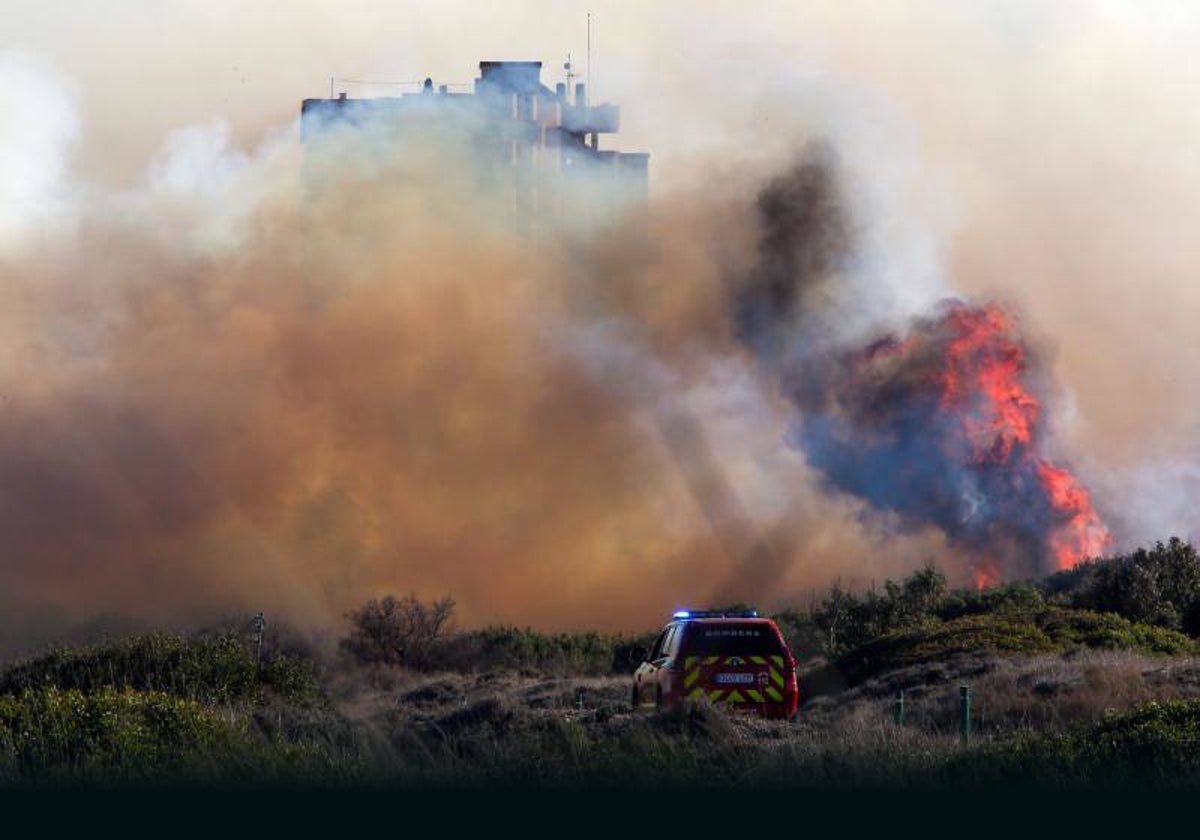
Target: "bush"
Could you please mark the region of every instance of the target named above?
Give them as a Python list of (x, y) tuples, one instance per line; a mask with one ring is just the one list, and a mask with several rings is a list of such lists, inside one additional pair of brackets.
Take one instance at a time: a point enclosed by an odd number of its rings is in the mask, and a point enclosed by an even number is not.
[(13, 694), (50, 687), (87, 693), (108, 689), (130, 689), (161, 692), (171, 696), (212, 704), (262, 701), (262, 688), (269, 688), (284, 699), (298, 703), (315, 703), (322, 696), (312, 662), (281, 654), (266, 660), (260, 670), (250, 649), (237, 636), (221, 635), (209, 638), (191, 638), (178, 634), (157, 633), (125, 640), (114, 644), (53, 650), (46, 655), (9, 666), (0, 673), (0, 694)]
[(932, 611), (939, 619), (948, 620), (969, 615), (976, 615), (996, 612), (1009, 613), (1027, 613), (1045, 608), (1046, 602), (1041, 591), (1035, 586), (1027, 582), (1019, 582), (977, 591), (973, 590), (958, 590), (950, 594)]
[(789, 648), (796, 657), (802, 661), (824, 654), (827, 649), (825, 632), (810, 613), (791, 609), (777, 614), (774, 618)]
[(1200, 700), (1180, 700), (1167, 702), (1152, 702), (1130, 712), (1111, 715), (1099, 722), (1063, 735), (1032, 735), (993, 745), (949, 763), (942, 775), (960, 784), (1049, 788), (1061, 787), (1162, 789), (1178, 787), (1193, 788), (1200, 779)]
[(435, 646), (429, 663), (430, 670), (469, 672), (511, 670), (549, 674), (581, 674), (597, 675), (632, 672), (642, 660), (637, 654), (653, 644), (654, 634), (632, 637), (602, 634), (594, 632), (546, 634), (527, 628), (510, 627), (492, 627), (455, 634), (439, 641)]
[(1080, 648), (1120, 649), (1160, 655), (1177, 655), (1197, 653), (1197, 644), (1180, 633), (1150, 626), (1135, 624), (1115, 615), (1060, 608), (1047, 608), (1027, 613), (1003, 612), (965, 616), (945, 622), (930, 621), (923, 625), (889, 633), (842, 655), (823, 672), (812, 675), (810, 686), (823, 685), (836, 675), (838, 683), (855, 684), (885, 672), (962, 655), (983, 653), (1030, 654), (1065, 651)]
[(88, 694), (76, 689), (63, 691), (53, 687), (26, 690), (17, 695), (0, 696), (0, 779), (25, 783), (75, 781), (110, 785), (133, 781), (161, 783), (177, 780), (203, 778), (223, 784), (251, 781), (282, 772), (292, 774), (306, 767), (317, 769), (328, 766), (328, 758), (313, 747), (265, 741), (253, 736), (244, 724), (232, 724), (195, 702), (155, 691), (139, 692), (106, 688)]
[(1181, 630), (1193, 636), (1200, 635), (1200, 558), (1193, 546), (1173, 537), (1166, 545), (1159, 541), (1151, 550), (1140, 549), (1128, 555), (1090, 564), (1076, 577), (1055, 582), (1061, 587), (1066, 581), (1073, 585), (1070, 591), (1070, 603), (1078, 607), (1119, 614), (1130, 620)]
[(824, 599), (812, 609), (810, 619), (801, 619), (801, 614), (793, 611), (784, 614), (790, 630), (796, 637), (798, 647), (792, 648), (797, 655), (821, 652), (828, 656), (835, 656), (891, 631), (926, 620), (939, 605), (945, 596), (946, 578), (939, 570), (930, 566), (914, 573), (900, 583), (886, 580), (882, 594), (873, 589), (862, 595), (856, 595), (835, 585)]
[(418, 599), (414, 593), (400, 598), (389, 595), (381, 599), (371, 599), (360, 608), (346, 615), (352, 626), (351, 634), (341, 641), (341, 647), (349, 652), (360, 664), (378, 664), (420, 667), (429, 665), (433, 647), (450, 628), (456, 603), (447, 596), (427, 604)]

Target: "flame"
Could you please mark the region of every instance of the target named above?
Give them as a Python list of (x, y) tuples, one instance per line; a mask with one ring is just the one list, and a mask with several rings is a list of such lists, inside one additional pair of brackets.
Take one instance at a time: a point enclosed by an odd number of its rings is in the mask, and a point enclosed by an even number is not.
[(994, 561), (985, 559), (976, 562), (974, 578), (976, 590), (981, 592), (986, 589), (995, 586), (1000, 582), (1001, 576), (999, 568)]
[(1110, 538), (1108, 530), (1092, 506), (1090, 495), (1075, 476), (1065, 469), (1057, 467), (1039, 459), (1036, 465), (1038, 478), (1048, 494), (1052, 507), (1059, 517), (1058, 526), (1049, 534), (1049, 544), (1058, 569), (1070, 569), (1086, 559), (1100, 556), (1109, 548)]
[(949, 310), (946, 321), (954, 336), (947, 344), (941, 407), (956, 414), (970, 449), (970, 458), (976, 462), (1004, 464), (1010, 461), (1019, 448), (1030, 445), (1041, 411), (1040, 403), (1020, 384), (1020, 376), (1025, 369), (1026, 355), (1023, 346), (1014, 339), (1015, 324), (1012, 315), (994, 305), (980, 308), (956, 307)]
[[(1033, 454), (1034, 435), (1043, 409), (1021, 381), (1027, 365), (1026, 351), (1017, 332), (1015, 316), (998, 306), (969, 307), (958, 303), (947, 310), (944, 323), (952, 333), (945, 350), (940, 409), (952, 415), (962, 434), (963, 458), (969, 463), (1032, 471), (1040, 485), (1053, 516), (1045, 545), (1057, 569), (1068, 569), (1088, 558), (1102, 554), (1110, 544), (1109, 532), (1092, 505), (1088, 491), (1072, 473)], [(977, 584), (981, 588), (999, 581), (995, 565), (986, 561), (977, 561)]]

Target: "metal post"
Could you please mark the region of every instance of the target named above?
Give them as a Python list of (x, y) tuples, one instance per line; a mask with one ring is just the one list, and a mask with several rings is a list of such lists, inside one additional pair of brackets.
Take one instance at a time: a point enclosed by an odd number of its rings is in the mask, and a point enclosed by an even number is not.
[(970, 687), (967, 685), (962, 685), (959, 690), (960, 692), (960, 741), (963, 747), (969, 746), (971, 722), (970, 718), (971, 714), (971, 702)]
[(256, 637), (256, 665), (261, 668), (261, 658), (263, 639), (266, 622), (264, 613), (260, 611), (255, 617), (254, 622), (254, 626)]
[(894, 703), (894, 721), (897, 726), (901, 726), (904, 724), (905, 710), (905, 701), (904, 692), (902, 689), (897, 691), (896, 697)]
[(577, 689), (576, 698), (576, 702), (577, 710), (582, 711), (584, 707), (584, 693), (583, 689)]

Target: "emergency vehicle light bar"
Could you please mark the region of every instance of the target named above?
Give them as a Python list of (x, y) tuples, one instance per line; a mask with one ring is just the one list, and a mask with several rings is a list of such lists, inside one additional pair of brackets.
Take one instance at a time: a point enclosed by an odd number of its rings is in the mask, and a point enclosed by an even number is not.
[(680, 610), (673, 614), (673, 619), (678, 620), (683, 620), (707, 618), (757, 618), (759, 613), (755, 610), (751, 610), (734, 612)]

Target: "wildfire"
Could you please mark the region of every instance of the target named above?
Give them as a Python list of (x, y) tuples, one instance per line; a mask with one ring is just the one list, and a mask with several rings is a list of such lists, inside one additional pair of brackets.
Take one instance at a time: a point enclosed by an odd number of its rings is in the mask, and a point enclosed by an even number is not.
[(1026, 355), (1023, 346), (1012, 338), (1014, 327), (1012, 316), (996, 306), (973, 308), (959, 306), (949, 310), (945, 318), (953, 334), (946, 348), (941, 406), (957, 416), (970, 449), (970, 458), (979, 462), (1006, 463), (1019, 448), (1031, 444), (1041, 410), (1040, 404), (1022, 386), (1019, 378), (1025, 369)]
[[(1058, 569), (1072, 568), (1084, 559), (1102, 554), (1109, 544), (1108, 530), (1093, 507), (1087, 490), (1069, 470), (1053, 465), (1033, 452), (1034, 435), (1041, 413), (1041, 405), (1021, 381), (1026, 369), (1027, 353), (1017, 333), (1015, 317), (998, 306), (970, 307), (959, 304), (948, 309), (943, 320), (952, 337), (946, 342), (940, 409), (952, 415), (961, 431), (966, 461), (981, 465), (1007, 466), (1019, 472), (1033, 472), (1051, 509), (1051, 524), (1044, 541)], [(978, 567), (978, 581), (994, 583), (997, 576), (994, 564), (981, 562)]]
[(995, 563), (989, 560), (985, 559), (976, 563), (974, 578), (976, 590), (981, 591), (999, 584), (1001, 578), (999, 569)]
[(795, 438), (810, 462), (834, 486), (901, 517), (904, 524), (937, 526), (972, 559), (981, 588), (1005, 579), (1072, 567), (1086, 558), (1102, 554), (1108, 546), (1109, 534), (1078, 478), (1046, 458), (1042, 432), (1045, 410), (1030, 387), (1035, 360), (1020, 336), (1015, 316), (1001, 307), (948, 302), (929, 317), (916, 320), (905, 336), (887, 335), (858, 350), (811, 360), (797, 370), (792, 392), (804, 415)]
[(1049, 539), (1051, 549), (1059, 569), (1072, 568), (1084, 559), (1100, 556), (1107, 550), (1110, 540), (1108, 530), (1092, 506), (1089, 493), (1071, 473), (1039, 459), (1037, 463), (1038, 476), (1050, 499), (1053, 508), (1061, 517), (1060, 525), (1051, 532)]
[(839, 193), (835, 162), (813, 148), (792, 171), (766, 185), (758, 199), (761, 227), (758, 261), (740, 286), (734, 310), (738, 335), (773, 374), (778, 372), (797, 413), (789, 437), (827, 487), (853, 496), (883, 515), (884, 527), (917, 530), (933, 526), (971, 560), (980, 586), (1070, 567), (1107, 549), (1109, 535), (1079, 479), (1047, 458), (1043, 406), (1037, 398), (1037, 356), (1020, 336), (1016, 317), (1003, 306), (947, 301), (925, 317), (914, 318), (904, 333), (882, 335), (865, 345), (809, 343), (795, 316), (823, 298), (826, 285), (837, 280), (842, 259), (851, 255), (855, 239)]

